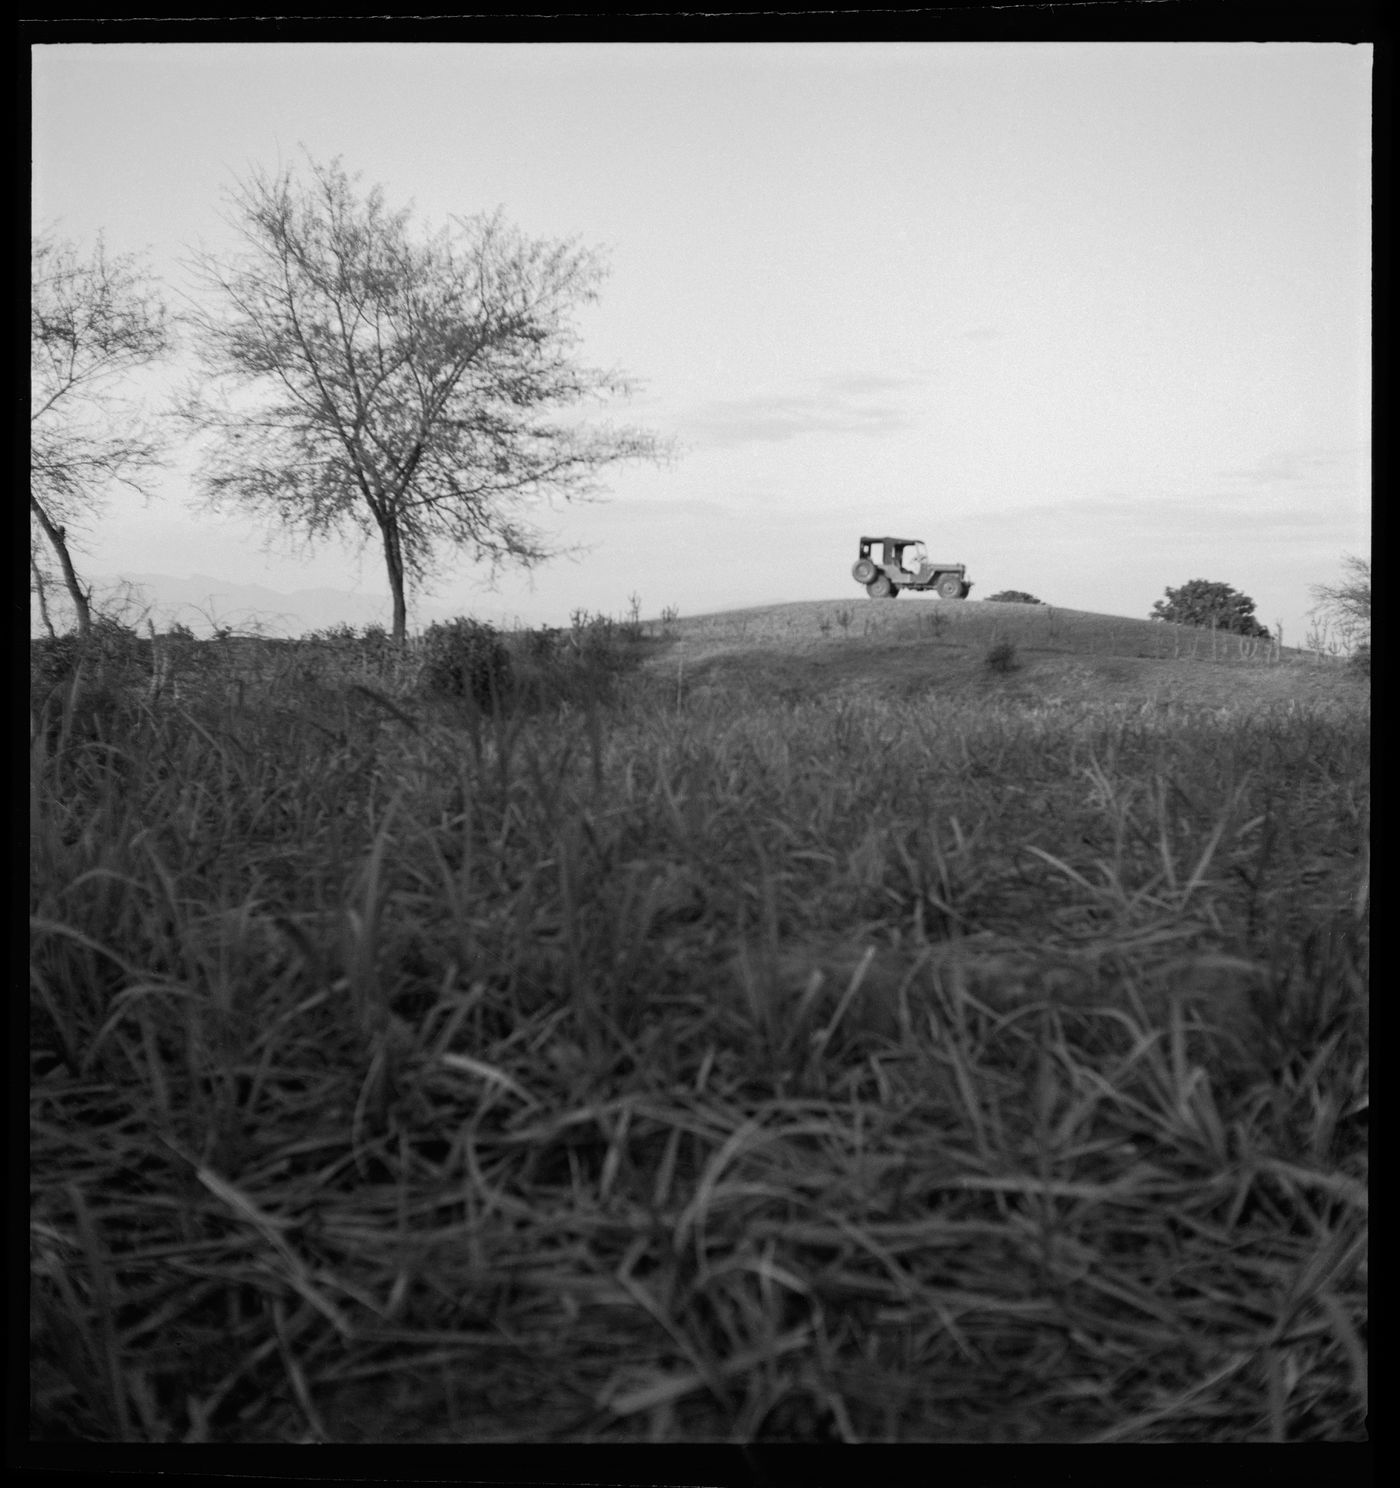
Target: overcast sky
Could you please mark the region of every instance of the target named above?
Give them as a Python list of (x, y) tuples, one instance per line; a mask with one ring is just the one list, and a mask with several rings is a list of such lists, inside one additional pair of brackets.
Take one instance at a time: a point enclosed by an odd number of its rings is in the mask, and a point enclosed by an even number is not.
[[(621, 615), (636, 592), (646, 616), (675, 605), (683, 615), (799, 598), (865, 600), (849, 573), (861, 532), (923, 537), (933, 557), (966, 562), (977, 598), (1011, 587), (1078, 608), (1142, 617), (1165, 589), (1196, 577), (1225, 581), (1256, 598), (1260, 618), (1301, 642), (1310, 583), (1337, 578), (1343, 553), (1370, 551), (1370, 47), (1333, 44), (262, 44), (38, 45), (34, 57), (34, 220), (86, 245), (102, 230), (110, 250), (143, 252), (173, 293), (189, 285), (179, 265), (189, 246), (228, 244), (222, 193), (248, 171), (336, 157), (431, 226), (498, 206), (528, 233), (608, 249), (612, 270), (599, 304), (581, 315), (586, 360), (631, 372), (643, 391), (616, 414), (681, 442), (675, 466), (613, 471), (610, 500), (541, 515), (558, 542), (591, 551), (485, 587), (486, 570), (463, 560), (429, 598), (437, 612), (563, 624), (577, 607)], [(287, 591), (325, 586), (388, 601), (378, 553), (326, 547), (310, 558), (264, 552), (262, 529), (191, 508), (192, 462), (184, 456), (147, 502), (115, 495), (82, 554), (91, 573), (158, 573)]]

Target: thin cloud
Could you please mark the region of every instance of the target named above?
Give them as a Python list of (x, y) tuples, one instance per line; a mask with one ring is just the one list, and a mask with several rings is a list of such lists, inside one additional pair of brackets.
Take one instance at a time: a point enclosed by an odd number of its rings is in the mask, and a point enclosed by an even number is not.
[(593, 523), (614, 521), (629, 522), (641, 520), (694, 521), (711, 521), (730, 518), (735, 514), (731, 506), (705, 499), (678, 499), (660, 496), (653, 498), (608, 498), (589, 509), (589, 521)]
[(807, 390), (704, 402), (684, 421), (686, 435), (696, 443), (712, 447), (731, 447), (752, 443), (779, 443), (816, 433), (841, 433), (879, 435), (917, 426), (918, 413), (903, 405), (902, 396), (922, 384), (922, 377), (855, 373), (823, 377)]
[(1334, 448), (1313, 448), (1298, 450), (1275, 451), (1250, 467), (1220, 471), (1221, 478), (1246, 482), (1253, 485), (1329, 485), (1354, 479), (1360, 451)]
[(1277, 536), (1285, 529), (1298, 532), (1324, 531), (1335, 525), (1337, 518), (1335, 503), (1321, 502), (1297, 490), (1271, 496), (1258, 490), (1245, 492), (1219, 489), (1183, 496), (1149, 492), (1103, 492), (1073, 499), (995, 509), (996, 520), (1026, 531), (1042, 524), (1055, 530), (1132, 532), (1147, 540), (1188, 531), (1230, 534), (1252, 532)]
[(926, 379), (922, 374), (856, 373), (852, 374), (831, 374), (819, 379), (818, 386), (823, 396), (841, 396), (858, 397), (866, 394), (883, 393), (900, 393), (923, 385)]

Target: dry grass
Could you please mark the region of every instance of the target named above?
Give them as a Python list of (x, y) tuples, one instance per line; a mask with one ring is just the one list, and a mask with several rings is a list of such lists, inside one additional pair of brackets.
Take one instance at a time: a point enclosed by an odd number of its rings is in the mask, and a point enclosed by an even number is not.
[[(31, 1429), (42, 1440), (249, 1441), (685, 1440), (1158, 1441), (1359, 1440), (1366, 1431), (1367, 986), (1369, 970), (1369, 694), (1352, 677), (1294, 662), (1147, 657), (1013, 635), (1025, 665), (1002, 678), (983, 664), (992, 629), (971, 603), (935, 636), (911, 605), (906, 635), (792, 629), (812, 606), (684, 623), (611, 704), (481, 717), (428, 704), (402, 675), (247, 673), (194, 666), (181, 695), (152, 700), (78, 679), (38, 702), (32, 756)], [(1181, 680), (1175, 693), (1142, 685), (1161, 666)]]

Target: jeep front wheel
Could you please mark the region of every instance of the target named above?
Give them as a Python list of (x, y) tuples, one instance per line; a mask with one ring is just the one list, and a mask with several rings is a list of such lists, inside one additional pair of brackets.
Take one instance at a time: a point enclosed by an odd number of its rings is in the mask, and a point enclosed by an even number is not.
[(868, 585), (874, 578), (877, 571), (875, 563), (870, 558), (862, 558), (855, 563), (852, 570), (853, 576), (858, 583)]
[(963, 598), (963, 588), (961, 580), (957, 576), (949, 575), (940, 579), (936, 587), (937, 592), (942, 599), (949, 600)]
[(868, 583), (866, 587), (868, 596), (878, 599), (892, 597), (894, 593), (894, 586), (888, 576), (881, 573), (878, 577)]

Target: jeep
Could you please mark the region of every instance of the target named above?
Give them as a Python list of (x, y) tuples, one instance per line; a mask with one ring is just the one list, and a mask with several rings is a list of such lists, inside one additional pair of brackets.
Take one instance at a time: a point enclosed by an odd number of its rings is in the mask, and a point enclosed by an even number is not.
[(917, 591), (935, 590), (943, 600), (965, 599), (973, 585), (965, 579), (966, 565), (932, 561), (927, 558), (922, 541), (888, 536), (878, 537), (862, 536), (859, 540), (859, 553), (851, 573), (873, 599), (895, 597), (905, 588)]

